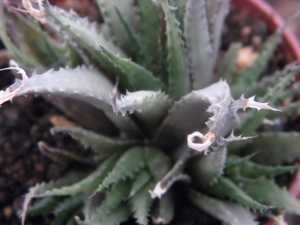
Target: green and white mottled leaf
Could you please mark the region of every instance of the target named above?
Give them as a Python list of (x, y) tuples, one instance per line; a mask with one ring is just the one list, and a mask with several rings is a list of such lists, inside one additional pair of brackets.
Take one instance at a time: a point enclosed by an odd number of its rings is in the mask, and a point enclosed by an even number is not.
[(167, 0), (159, 0), (160, 3), (165, 14), (166, 27), (167, 37), (168, 61), (169, 62), (168, 69), (169, 76), (168, 79), (168, 94), (172, 99), (177, 100), (181, 97), (187, 94), (191, 90), (190, 83), (190, 79), (188, 69), (187, 61), (183, 44), (181, 31), (180, 31), (178, 26), (178, 22), (175, 17), (174, 13), (174, 9), (169, 6)]
[(261, 210), (259, 211), (266, 210), (268, 207), (265, 205), (261, 204), (253, 199), (249, 196), (243, 191), (243, 187), (239, 187), (239, 186), (229, 179), (225, 177), (219, 177), (216, 182), (212, 185), (204, 187), (203, 189), (206, 193), (211, 194), (220, 198), (224, 199), (228, 198), (242, 205), (247, 208), (251, 208), (253, 210)]
[(148, 191), (154, 188), (155, 183), (151, 180), (133, 196), (129, 199), (129, 204), (133, 213), (134, 218), (136, 218), (139, 225), (140, 224), (144, 224), (144, 225), (148, 224), (148, 218), (150, 210), (151, 205), (153, 200), (150, 196)]
[(205, 1), (203, 0), (189, 0), (186, 7), (186, 13), (184, 21), (184, 35), (186, 43), (187, 49), (187, 54), (189, 61), (192, 83), (192, 88), (195, 90), (206, 87), (211, 83), (213, 68), (214, 70), (213, 50), (208, 27), (208, 22), (206, 18)]
[(55, 188), (38, 195), (36, 195), (37, 197), (56, 196), (73, 195), (73, 196), (81, 193), (85, 193), (89, 194), (89, 193), (97, 188), (103, 181), (107, 175), (113, 168), (119, 157), (119, 155), (113, 155), (104, 161), (94, 172), (90, 174), (80, 181), (69, 186), (63, 186), (59, 188)]
[(75, 139), (79, 140), (84, 146), (86, 148), (90, 147), (92, 149), (97, 153), (103, 154), (105, 155), (110, 154), (114, 154), (112, 153), (123, 151), (139, 143), (141, 143), (135, 140), (124, 139), (118, 138), (114, 138), (107, 136), (95, 133), (91, 131), (78, 127), (55, 127), (51, 129), (51, 133), (55, 133), (60, 132), (67, 133), (73, 137)]
[(217, 218), (225, 223), (229, 225), (257, 225), (257, 222), (255, 222), (253, 217), (251, 213), (243, 207), (240, 205), (236, 203), (225, 201), (213, 198), (202, 194), (192, 189), (188, 189), (188, 195), (189, 199), (192, 203), (193, 204), (206, 212), (216, 218)]
[(243, 190), (250, 196), (255, 199), (259, 202), (266, 205), (274, 207), (278, 207), (287, 211), (287, 212), (295, 214), (300, 215), (300, 205), (299, 201), (289, 194), (287, 190), (283, 189), (278, 186), (272, 181), (268, 180), (265, 178), (260, 178), (247, 183), (245, 181), (243, 184)]
[(97, 192), (107, 188), (116, 183), (127, 178), (133, 178), (133, 176), (137, 174), (145, 165), (145, 149), (142, 147), (131, 147), (133, 148), (128, 149), (118, 160), (111, 171), (110, 172), (105, 178), (103, 181), (99, 182), (100, 183), (98, 187), (95, 192)]

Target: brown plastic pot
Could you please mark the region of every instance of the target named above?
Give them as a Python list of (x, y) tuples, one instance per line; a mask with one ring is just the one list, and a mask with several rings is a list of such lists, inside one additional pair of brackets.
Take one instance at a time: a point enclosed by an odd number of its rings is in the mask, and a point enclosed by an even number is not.
[[(231, 5), (240, 10), (247, 15), (255, 16), (261, 18), (270, 27), (270, 31), (274, 32), (278, 28), (284, 26), (285, 22), (279, 14), (268, 4), (262, 0), (231, 0)], [(290, 28), (286, 28), (283, 34), (283, 39), (280, 47), (288, 63), (297, 61), (300, 62), (300, 45), (298, 40)], [(294, 179), (289, 188), (289, 192), (292, 196), (296, 197), (300, 191), (300, 169), (295, 175)], [(266, 223), (266, 225), (274, 225), (277, 223), (273, 220), (271, 220)], [(300, 78), (300, 74), (298, 74), (297, 79), (298, 81)], [(284, 214), (284, 212), (281, 213)]]

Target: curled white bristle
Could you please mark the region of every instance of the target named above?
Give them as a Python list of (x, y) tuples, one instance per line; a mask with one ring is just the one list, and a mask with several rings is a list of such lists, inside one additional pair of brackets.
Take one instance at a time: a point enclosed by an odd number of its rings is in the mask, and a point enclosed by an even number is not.
[(14, 61), (11, 61), (10, 64), (11, 66), (0, 70), (0, 71), (9, 70), (17, 70), (17, 74), (18, 73), (22, 75), (22, 80), (16, 79), (15, 83), (8, 87), (5, 91), (1, 90), (0, 93), (0, 107), (4, 102), (11, 101), (15, 96), (15, 95), (23, 89), (28, 79), (28, 76), (27, 76), (25, 71), (19, 67), (18, 68), (18, 64)]
[[(200, 152), (204, 151), (204, 154), (207, 154), (208, 152), (208, 148), (214, 141), (216, 137), (216, 135), (214, 132), (210, 131), (204, 135), (201, 133), (197, 131), (187, 136), (187, 138), (188, 146), (191, 148)], [(195, 143), (194, 141), (197, 136), (202, 142), (203, 143)]]

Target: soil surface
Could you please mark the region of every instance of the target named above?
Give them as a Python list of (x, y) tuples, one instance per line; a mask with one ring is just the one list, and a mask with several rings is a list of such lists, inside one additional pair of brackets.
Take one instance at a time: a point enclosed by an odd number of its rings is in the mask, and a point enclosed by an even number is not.
[[(39, 182), (52, 180), (58, 178), (61, 174), (65, 172), (65, 167), (41, 155), (37, 147), (39, 141), (44, 140), (47, 144), (59, 147), (67, 147), (68, 150), (76, 150), (78, 147), (70, 138), (64, 135), (58, 135), (52, 136), (49, 131), (52, 126), (49, 119), (54, 115), (64, 114), (55, 108), (50, 104), (40, 97), (35, 98), (30, 95), (26, 98), (22, 97), (14, 99), (14, 103), (4, 103), (0, 110), (0, 206), (0, 224), (7, 225), (19, 225), (20, 221), (17, 214), (21, 208), (24, 194), (28, 191), (28, 188)], [(286, 18), (300, 6), (300, 1), (290, 0), (267, 0), (276, 7), (281, 14)], [(42, 217), (29, 218), (26, 220), (26, 225), (50, 224), (51, 217), (41, 218)], [(0, 87), (2, 90), (9, 84), (13, 82), (11, 72), (1, 72)], [(5, 52), (0, 52), (0, 66), (5, 68), (8, 56)], [(300, 25), (295, 23), (292, 27), (300, 38)], [(298, 220), (294, 217), (289, 220)]]

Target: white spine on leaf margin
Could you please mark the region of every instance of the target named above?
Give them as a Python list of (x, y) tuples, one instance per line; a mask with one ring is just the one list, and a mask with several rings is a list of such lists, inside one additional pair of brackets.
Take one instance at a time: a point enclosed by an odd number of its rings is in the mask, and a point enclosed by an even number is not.
[(25, 71), (18, 66), (14, 61), (11, 61), (10, 64), (11, 66), (7, 68), (1, 69), (0, 71), (7, 70), (17, 70), (17, 73), (22, 75), (22, 79), (16, 79), (15, 83), (8, 87), (5, 91), (1, 90), (0, 93), (0, 107), (4, 102), (11, 101), (15, 96), (15, 95), (23, 89), (28, 79), (28, 76), (27, 76)]
[[(207, 132), (204, 136), (201, 132), (196, 131), (191, 134), (187, 136), (187, 143), (190, 148), (196, 150), (200, 152), (204, 151), (204, 154), (207, 154), (209, 146), (213, 143), (218, 135), (215, 132), (211, 131)], [(254, 101), (255, 96), (253, 96), (247, 99), (245, 99), (243, 95), (237, 100), (232, 102), (230, 106), (230, 113), (234, 113), (235, 114), (238, 109), (242, 109), (244, 110), (247, 108), (253, 108), (258, 110), (265, 109), (275, 111), (281, 111), (268, 105), (268, 103), (262, 103)], [(244, 140), (253, 137), (241, 137), (243, 136), (234, 137), (232, 133), (228, 140), (231, 139), (236, 141), (237, 140)], [(196, 137), (200, 139), (203, 142), (199, 143), (194, 143)]]

